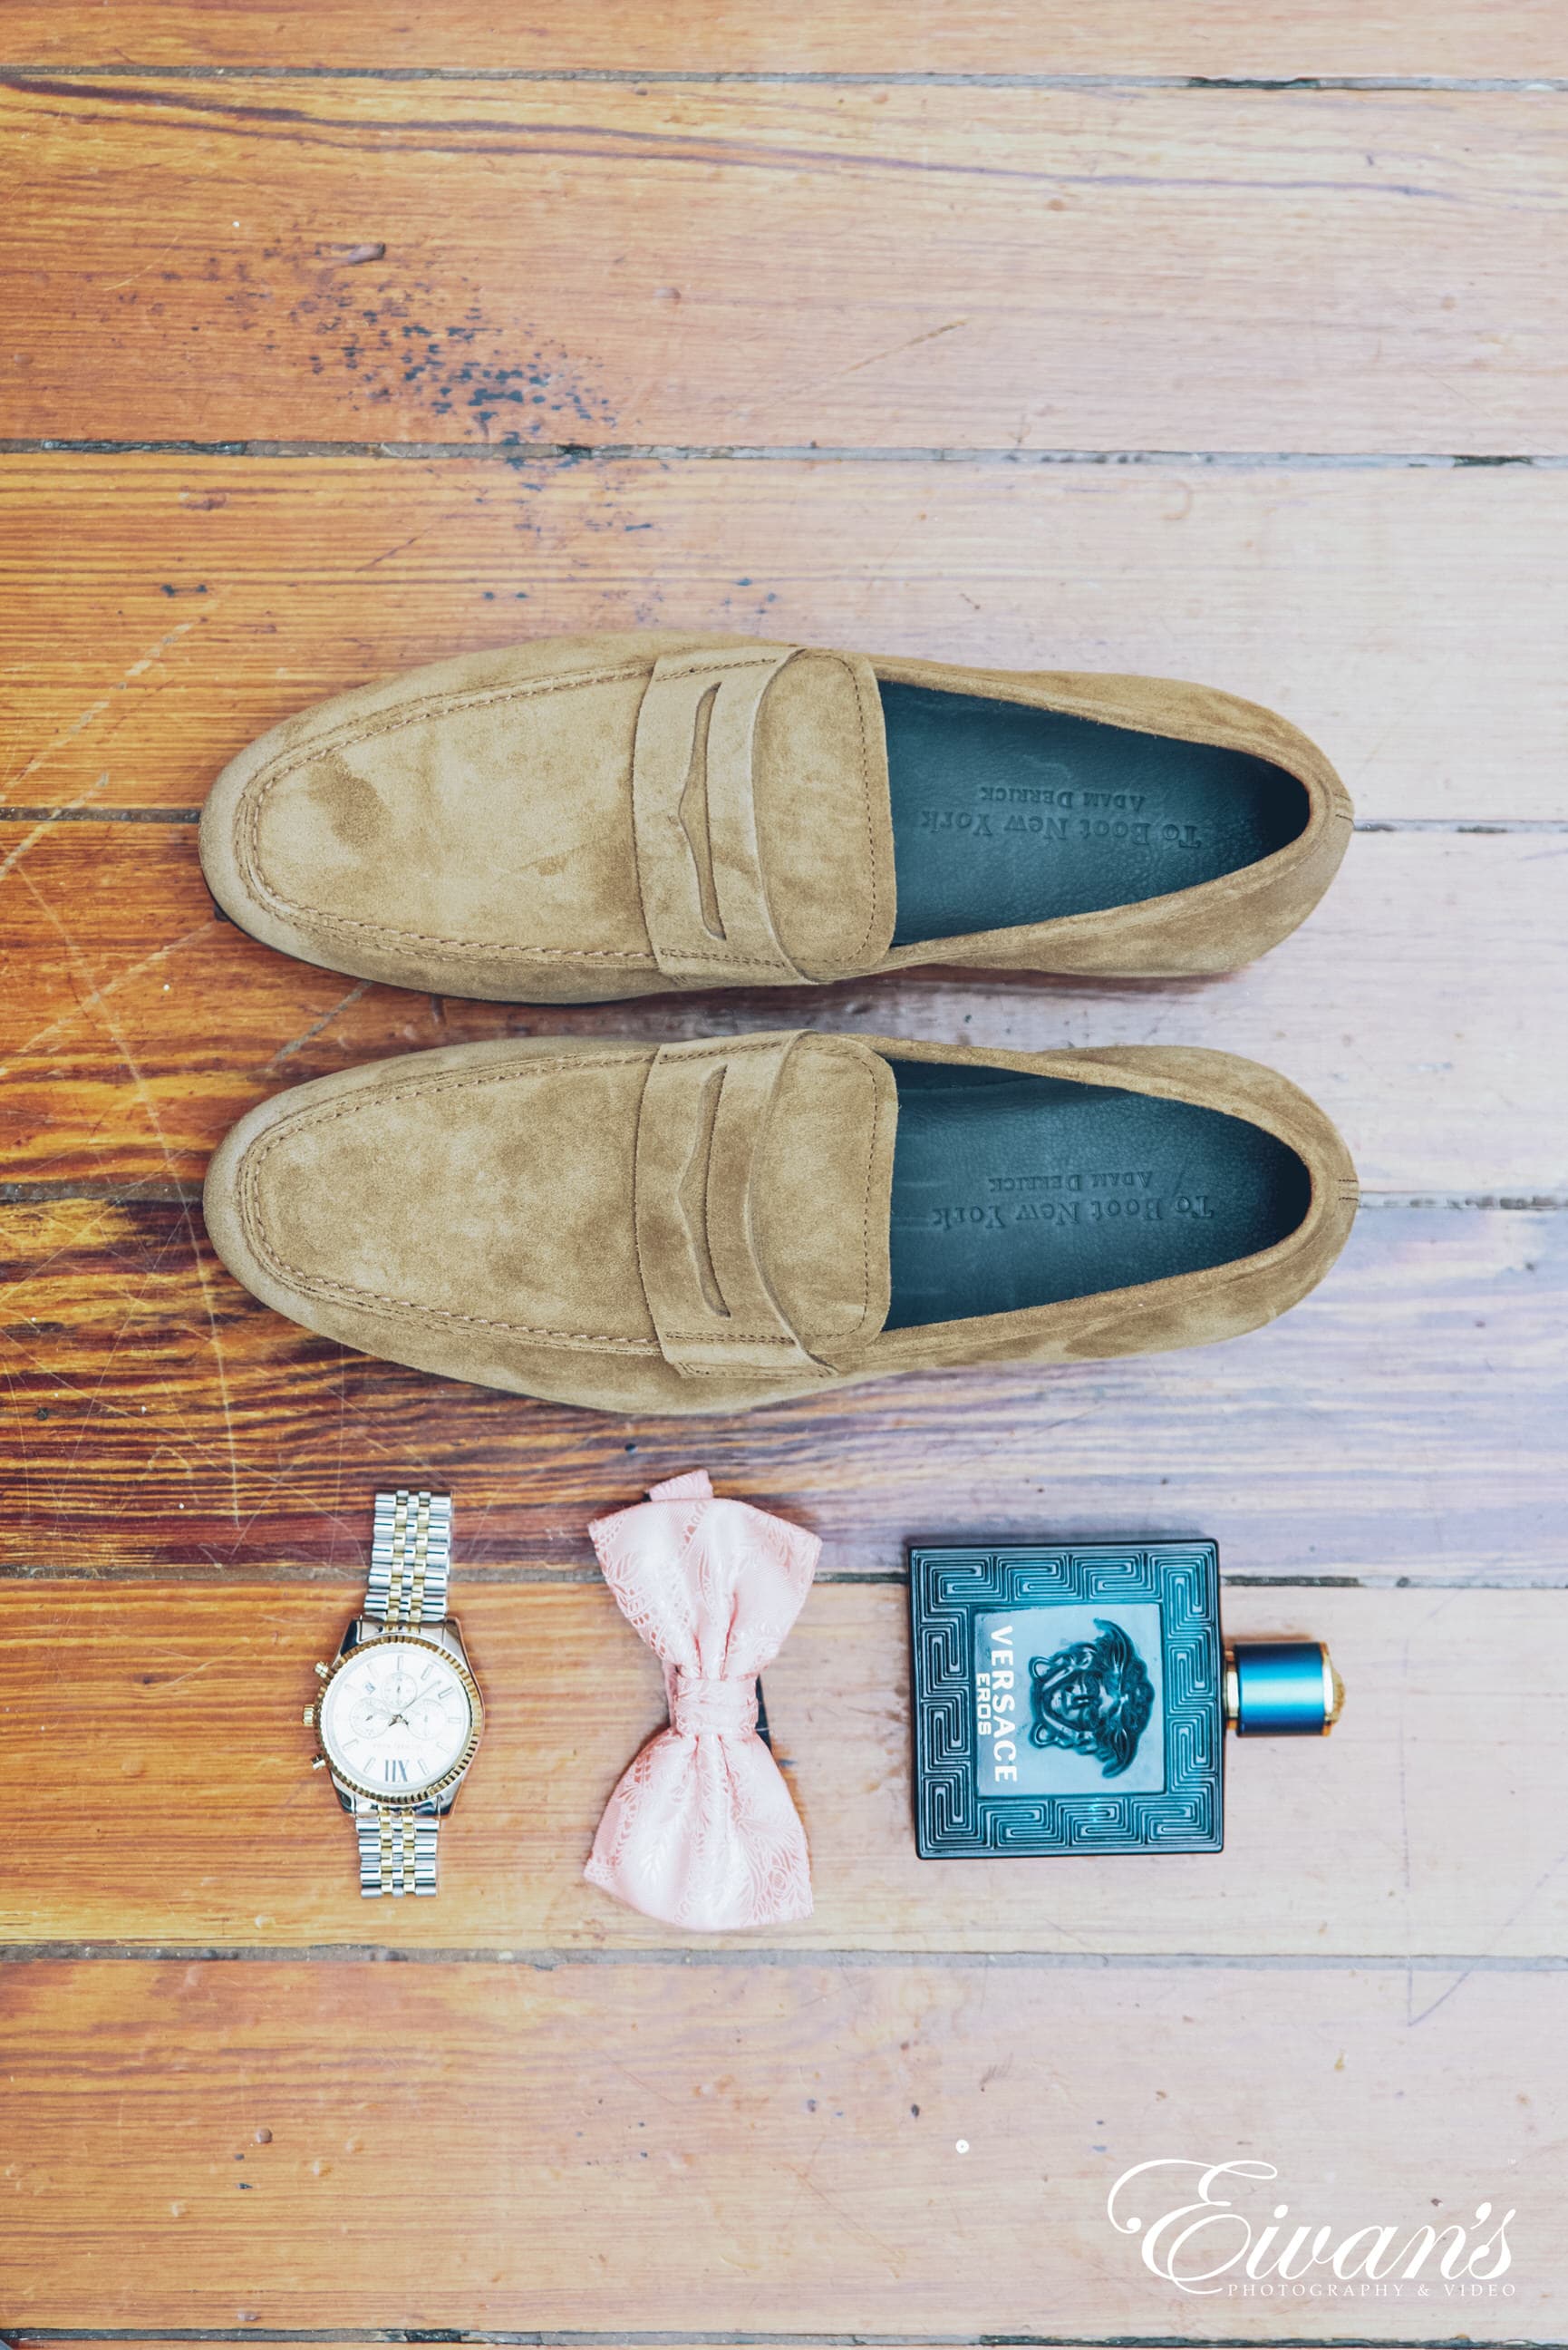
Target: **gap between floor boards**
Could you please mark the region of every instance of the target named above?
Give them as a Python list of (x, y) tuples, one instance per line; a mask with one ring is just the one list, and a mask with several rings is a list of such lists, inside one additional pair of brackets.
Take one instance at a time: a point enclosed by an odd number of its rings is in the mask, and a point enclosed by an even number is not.
[[(90, 1585), (106, 1590), (151, 1586), (219, 1587), (239, 1579), (250, 1586), (281, 1590), (317, 1585), (337, 1586), (355, 1578), (345, 1567), (323, 1563), (274, 1565), (265, 1575), (254, 1571), (239, 1577), (214, 1557), (191, 1567), (167, 1562), (126, 1565), (107, 1575), (92, 1565), (9, 1563), (0, 1567), (0, 1591), (8, 1583)], [(1220, 1574), (1220, 1588), (1278, 1591), (1330, 1589), (1370, 1592), (1408, 1590), (1449, 1596), (1460, 1592), (1568, 1592), (1567, 1565), (1556, 1577), (1424, 1576), (1397, 1575)], [(489, 1567), (464, 1563), (465, 1584), (488, 1588), (548, 1587), (600, 1584), (604, 1579), (597, 1565)], [(909, 1587), (907, 1570), (817, 1572), (812, 1587)], [(994, 1548), (994, 1537), (943, 1534), (947, 1547)], [(1085, 1534), (1084, 1543), (1104, 1541), (1104, 1534)], [(1081, 1537), (1062, 1537), (1070, 1544)]]
[[(529, 2350), (685, 2350), (687, 2345), (714, 2345), (714, 2350), (1366, 2350), (1365, 2336), (1272, 2336), (1266, 2345), (1250, 2345), (1230, 2336), (1118, 2334), (1099, 2338), (1081, 2330), (1066, 2335), (919, 2334), (907, 2329), (895, 2334), (767, 2334), (736, 2331), (705, 2332), (686, 2327), (676, 2332), (497, 2332), (440, 2328), (316, 2331), (254, 2328), (242, 2322), (239, 2327), (171, 2330), (143, 2327), (67, 2332), (40, 2326), (0, 2334), (5, 2350), (27, 2350), (32, 2344), (207, 2342), (232, 2343), (238, 2338), (269, 2344), (447, 2344), (529, 2346)], [(1380, 2350), (1470, 2350), (1472, 2337), (1453, 2335), (1384, 2342)], [(1498, 2337), (1487, 2350), (1568, 2350), (1560, 2337)]]
[(1568, 1972), (1568, 1956), (1469, 1954), (1095, 1953), (753, 1946), (734, 1948), (404, 1948), (381, 1944), (239, 1945), (47, 1941), (0, 1945), (0, 1965), (90, 1962), (162, 1964), (405, 1964), (425, 1966), (504, 1965), (549, 1973), (577, 1968), (632, 1970), (643, 1967), (732, 1970), (767, 1967), (795, 1970), (1041, 1971), (1368, 1973), (1401, 1975), (1549, 1974)]
[(78, 66), (24, 63), (0, 65), (0, 78), (20, 81), (151, 79), (163, 81), (295, 80), (522, 84), (587, 83), (622, 87), (689, 86), (943, 88), (1076, 91), (1198, 91), (1283, 95), (1324, 92), (1502, 94), (1535, 95), (1568, 90), (1566, 77), (1366, 76), (1337, 75), (1284, 77), (1117, 73), (1061, 73), (939, 70), (922, 71), (649, 69), (603, 68), (402, 67), (217, 64), (159, 65), (120, 61)]
[(947, 445), (865, 447), (848, 444), (750, 444), (597, 443), (504, 439), (498, 442), (258, 440), (199, 441), (164, 438), (121, 440), (52, 437), (0, 437), (0, 456), (71, 454), (118, 456), (171, 454), (196, 458), (327, 459), (365, 458), (421, 462), (472, 460), (508, 464), (605, 462), (711, 463), (938, 463), (1012, 467), (1197, 467), (1220, 470), (1386, 471), (1519, 468), (1551, 472), (1568, 469), (1568, 452), (1376, 452), (981, 448)]
[[(901, 2330), (895, 2334), (768, 2334), (684, 2328), (662, 2332), (483, 2331), (468, 2328), (275, 2330), (245, 2324), (239, 2327), (192, 2329), (138, 2327), (67, 2331), (38, 2326), (5, 2330), (0, 2342), (19, 2350), (34, 2344), (234, 2342), (242, 2331), (245, 2340), (274, 2344), (458, 2344), (482, 2345), (529, 2345), (532, 2350), (683, 2350), (686, 2345), (713, 2345), (713, 2350), (1262, 2350), (1233, 2336), (1116, 2334), (1103, 2338), (1084, 2331), (1056, 2335), (1010, 2333), (964, 2335)], [(1270, 2336), (1265, 2350), (1366, 2350), (1366, 2336)], [(1443, 2337), (1407, 2337), (1384, 2343), (1380, 2350), (1454, 2350), (1472, 2337), (1453, 2335)], [(1486, 2350), (1568, 2350), (1562, 2338), (1516, 2336), (1491, 2340)]]

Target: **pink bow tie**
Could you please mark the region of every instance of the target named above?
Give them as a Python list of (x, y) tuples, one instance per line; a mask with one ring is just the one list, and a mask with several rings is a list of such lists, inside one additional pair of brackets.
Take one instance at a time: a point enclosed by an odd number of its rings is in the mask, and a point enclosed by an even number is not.
[(818, 1538), (747, 1504), (714, 1497), (708, 1474), (699, 1471), (652, 1488), (648, 1501), (592, 1523), (590, 1531), (604, 1575), (623, 1614), (664, 1665), (670, 1721), (633, 1760), (606, 1807), (585, 1872), (588, 1879), (638, 1909), (671, 1926), (704, 1930), (737, 1929), (799, 1920), (812, 1913), (805, 1832), (774, 1758), (757, 1734), (757, 1675), (772, 1660), (805, 1601), (821, 1546)]

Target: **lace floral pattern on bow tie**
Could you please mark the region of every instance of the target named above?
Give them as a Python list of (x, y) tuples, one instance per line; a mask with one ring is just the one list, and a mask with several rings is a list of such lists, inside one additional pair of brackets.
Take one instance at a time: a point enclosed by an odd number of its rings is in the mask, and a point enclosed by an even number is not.
[(593, 1523), (590, 1531), (603, 1572), (622, 1612), (663, 1665), (671, 1721), (641, 1750), (620, 1780), (605, 1811), (585, 1873), (589, 1880), (649, 1916), (689, 1930), (730, 1930), (797, 1921), (812, 1913), (809, 1866), (803, 1827), (773, 1756), (757, 1734), (757, 1676), (774, 1656), (804, 1604), (820, 1551), (819, 1538), (742, 1503), (714, 1497), (709, 1476), (700, 1471), (652, 1488), (647, 1502)]

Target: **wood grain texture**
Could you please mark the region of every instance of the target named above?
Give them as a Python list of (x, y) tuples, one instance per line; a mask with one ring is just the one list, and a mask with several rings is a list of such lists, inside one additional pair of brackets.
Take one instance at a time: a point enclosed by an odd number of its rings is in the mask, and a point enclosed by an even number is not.
[[(662, 621), (991, 662), (1196, 673), (1280, 707), (1322, 739), (1372, 819), (1563, 820), (1562, 466), (1423, 466), (1425, 454), (1563, 455), (1566, 90), (1139, 88), (1137, 76), (1528, 78), (1568, 73), (1558, 1), (1011, 3), (346, 7), (341, 0), (7, 0), (0, 52), (42, 71), (0, 90), (0, 438), (178, 442), (183, 453), (0, 452), (0, 1719), (11, 1785), (0, 1929), (0, 2329), (395, 2334), (621, 2341), (1562, 2342), (1564, 2053), (1563, 1357), (1568, 1216), (1490, 1204), (1565, 1193), (1560, 834), (1364, 835), (1320, 914), (1260, 971), (1216, 985), (1090, 990), (932, 978), (811, 1000), (825, 1023), (1027, 1044), (1126, 1037), (1226, 1044), (1290, 1069), (1336, 1113), (1378, 1195), (1330, 1281), (1279, 1325), (1224, 1348), (1074, 1370), (928, 1377), (695, 1428), (575, 1415), (343, 1356), (253, 1304), (206, 1250), (190, 1189), (229, 1119), (288, 1081), (415, 1045), (529, 1028), (536, 1016), (358, 988), (270, 956), (212, 916), (182, 810), (246, 738), (363, 677), (518, 635)], [(1334, 1739), (1232, 1753), (1224, 1855), (1155, 1863), (920, 1864), (910, 1856), (903, 1544), (911, 1537), (1183, 1533), (1220, 1539), (1231, 1631), (1325, 1634), (1351, 1690)], [(825, 1577), (766, 1679), (773, 1733), (812, 1837), (818, 1910), (802, 1929), (693, 1950), (584, 1886), (579, 1867), (603, 1794), (662, 1710), (657, 1673), (588, 1564), (587, 1519), (701, 1459), (720, 1482), (823, 1533)], [(456, 1492), (461, 1609), (490, 1698), (491, 1734), (445, 1840), (438, 1902), (364, 1905), (298, 1711), (358, 1588), (371, 1488), (406, 1475)], [(1517, 2205), (1506, 2287), (1373, 2299), (1179, 2294), (1106, 2221), (1110, 2181), (1141, 2159), (1273, 2164), (1254, 2216), (1409, 2230)], [(774, 1024), (796, 1007), (754, 995), (546, 1017), (546, 1025), (667, 1035)]]
[(1086, 10), (1068, 0), (858, 0), (853, 8), (815, 0), (782, 12), (763, 0), (597, 0), (593, 7), (502, 13), (472, 0), (368, 10), (341, 0), (204, 0), (199, 8), (161, 0), (7, 0), (5, 55), (17, 64), (344, 66), (382, 69), (480, 68), (540, 71), (836, 73), (1168, 74), (1279, 78), (1326, 75), (1532, 77), (1568, 72), (1561, 15), (1550, 0), (1512, 0), (1502, 9), (1480, 0), (1446, 0), (1439, 9), (1398, 0), (1366, 7), (1343, 0), (1304, 11), (1288, 0), (1204, 0), (1175, 9), (1158, 0), (1126, 0), (1115, 9)]
[(734, 1417), (671, 1423), (575, 1411), (439, 1380), (339, 1351), (253, 1302), (205, 1250), (196, 1210), (77, 1201), (4, 1210), (6, 1408), (0, 1419), (0, 1566), (29, 1574), (262, 1575), (334, 1572), (359, 1555), (368, 1493), (378, 1482), (424, 1482), (458, 1495), (464, 1575), (587, 1564), (587, 1521), (660, 1479), (704, 1462), (719, 1486), (810, 1523), (826, 1540), (826, 1572), (898, 1572), (909, 1540), (1211, 1534), (1232, 1575), (1406, 1576), (1417, 1581), (1563, 1581), (1562, 1330), (1568, 1282), (1568, 1215), (1385, 1208), (1364, 1211), (1336, 1270), (1300, 1305), (1270, 1327), (1212, 1348), (1066, 1368), (918, 1374)]
[(347, 1579), (328, 1588), (9, 1586), (0, 1597), (0, 1707), (9, 1766), (29, 1791), (11, 1819), (0, 1940), (255, 1947), (337, 1944), (481, 1950), (670, 1948), (1300, 1956), (1511, 1960), (1553, 1957), (1568, 1946), (1568, 1883), (1560, 1864), (1568, 1771), (1563, 1741), (1521, 1742), (1517, 1723), (1551, 1715), (1568, 1674), (1568, 1593), (1226, 1589), (1226, 1636), (1324, 1638), (1349, 1693), (1343, 1720), (1328, 1741), (1230, 1741), (1223, 1855), (924, 1863), (913, 1852), (906, 1590), (881, 1586), (820, 1586), (764, 1679), (770, 1732), (810, 1836), (815, 1910), (808, 1924), (739, 1938), (687, 1937), (621, 1908), (581, 1878), (599, 1811), (634, 1752), (666, 1718), (659, 1669), (600, 1585), (457, 1589), (453, 1596), (488, 1701), (486, 1742), (441, 1839), (441, 1890), (434, 1901), (363, 1901), (348, 1824), (308, 1760), (315, 1742), (298, 1717), (364, 1588)]
[[(1409, 1978), (1402, 1971), (1015, 1969), (978, 1962), (735, 1969), (249, 1964), (46, 1964), (4, 1970), (1, 2036), (12, 2144), (0, 2285), (12, 2324), (231, 2325), (483, 2328), (664, 2331), (1170, 2338), (1199, 2322), (1209, 2340), (1255, 2340), (1267, 2301), (1225, 2293), (1196, 2299), (1150, 2275), (1104, 2214), (1111, 2184), (1138, 2161), (1227, 2159), (1239, 2146), (1280, 2172), (1249, 2210), (1260, 2222), (1281, 2195), (1297, 2218), (1334, 2229), (1469, 2225), (1479, 2202), (1515, 2211), (1511, 2297), (1289, 2301), (1291, 2339), (1549, 2340), (1564, 2314), (1553, 2175), (1568, 2070), (1568, 1983), (1561, 1974)], [(389, 2190), (420, 2224), (388, 2225)]]
[(0, 683), (0, 775), (12, 803), (191, 806), (246, 741), (314, 701), (382, 674), (516, 638), (637, 627), (704, 628), (1000, 667), (1096, 669), (1198, 677), (1278, 708), (1324, 744), (1367, 817), (1501, 819), (1568, 816), (1560, 550), (1568, 533), (1568, 473), (1521, 468), (1366, 470), (836, 462), (289, 459), (0, 455), (7, 658)]
[(202, 878), (192, 826), (0, 822), (0, 858), (17, 858), (0, 885), (0, 1148), (7, 1180), (90, 1185), (201, 1181), (211, 1149), (252, 1103), (288, 1083), (421, 1046), (539, 1033), (671, 1037), (795, 1024), (1033, 1049), (1115, 1042), (1214, 1045), (1275, 1065), (1318, 1100), (1342, 1128), (1366, 1188), (1405, 1193), (1555, 1194), (1568, 1190), (1568, 1102), (1548, 1078), (1568, 1016), (1568, 972), (1559, 948), (1568, 836), (1397, 833), (1360, 835), (1326, 898), (1297, 935), (1245, 972), (1207, 981), (1098, 983), (939, 972), (801, 991), (722, 992), (566, 1009), (481, 1004), (369, 985), (277, 955), (216, 914)]
[(0, 289), (10, 320), (0, 432), (20, 436), (310, 439), (1510, 452), (1560, 450), (1568, 296), (1561, 154), (1568, 94), (1059, 90), (924, 86), (91, 79), (13, 79), (5, 98), (10, 207)]

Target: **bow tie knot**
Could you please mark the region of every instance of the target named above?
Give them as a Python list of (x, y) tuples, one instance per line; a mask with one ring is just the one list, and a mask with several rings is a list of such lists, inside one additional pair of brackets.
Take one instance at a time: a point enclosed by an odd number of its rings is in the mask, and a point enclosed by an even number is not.
[(817, 1537), (740, 1502), (714, 1497), (706, 1473), (699, 1471), (655, 1487), (647, 1502), (595, 1523), (590, 1529), (605, 1577), (618, 1606), (664, 1666), (670, 1723), (634, 1758), (607, 1805), (586, 1871), (589, 1880), (652, 1917), (677, 1927), (711, 1930), (745, 1929), (802, 1919), (812, 1910), (805, 1833), (773, 1756), (755, 1733), (759, 1712), (757, 1676), (772, 1660), (805, 1600), (819, 1551)]
[(732, 1738), (747, 1736), (755, 1731), (759, 1710), (756, 1680), (718, 1679), (676, 1669), (670, 1677), (669, 1692), (670, 1729), (679, 1737), (695, 1737), (706, 1733)]

